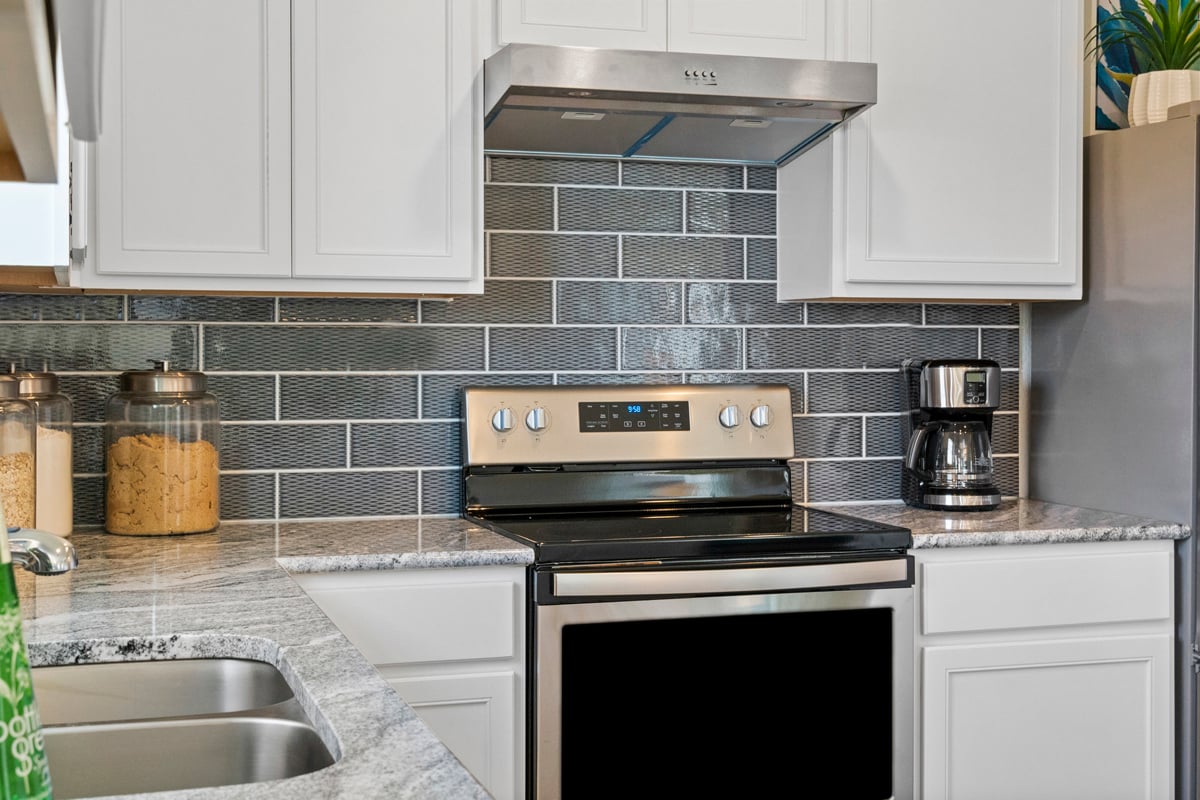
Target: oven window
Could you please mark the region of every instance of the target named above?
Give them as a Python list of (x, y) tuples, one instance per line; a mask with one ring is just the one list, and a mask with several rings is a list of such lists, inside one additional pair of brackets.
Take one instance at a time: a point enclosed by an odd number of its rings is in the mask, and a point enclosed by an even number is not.
[(892, 797), (892, 609), (872, 608), (567, 625), (562, 629), (562, 798), (580, 798), (830, 796), (858, 800)]

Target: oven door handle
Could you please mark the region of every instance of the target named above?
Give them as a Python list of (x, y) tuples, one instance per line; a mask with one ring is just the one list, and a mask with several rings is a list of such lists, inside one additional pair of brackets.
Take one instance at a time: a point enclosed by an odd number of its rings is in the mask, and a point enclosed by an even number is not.
[(553, 597), (678, 596), (727, 593), (748, 594), (779, 591), (843, 589), (853, 587), (912, 584), (910, 561), (906, 556), (892, 559), (842, 562), (706, 569), (567, 571), (553, 573)]

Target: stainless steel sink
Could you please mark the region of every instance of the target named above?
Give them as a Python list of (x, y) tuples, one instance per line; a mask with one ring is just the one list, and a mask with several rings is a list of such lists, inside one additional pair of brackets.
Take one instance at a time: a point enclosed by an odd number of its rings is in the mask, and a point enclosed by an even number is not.
[(237, 659), (198, 659), (41, 667), (32, 669), (55, 799), (62, 799), (238, 784), (291, 777), (327, 767), (335, 760), (317, 733), (280, 672), (269, 664)]

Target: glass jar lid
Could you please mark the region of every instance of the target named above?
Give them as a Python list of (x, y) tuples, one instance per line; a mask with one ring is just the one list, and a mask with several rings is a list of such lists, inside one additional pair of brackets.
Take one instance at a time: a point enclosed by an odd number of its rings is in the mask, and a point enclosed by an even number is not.
[(171, 370), (169, 362), (165, 360), (153, 360), (154, 368), (149, 370), (132, 370), (124, 372), (120, 375), (120, 390), (142, 393), (191, 393), (204, 392), (207, 387), (207, 376), (200, 371)]
[(39, 372), (14, 370), (10, 375), (19, 381), (19, 393), (23, 395), (35, 395), (56, 394), (59, 390), (59, 383), (58, 378), (55, 374), (48, 372)]

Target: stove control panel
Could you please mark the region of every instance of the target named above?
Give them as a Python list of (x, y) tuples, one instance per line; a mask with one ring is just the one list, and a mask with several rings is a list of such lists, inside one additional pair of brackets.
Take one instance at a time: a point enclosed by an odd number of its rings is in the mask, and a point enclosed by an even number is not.
[(463, 395), (463, 439), (467, 465), (618, 463), (720, 459), (786, 459), (794, 456), (790, 388), (781, 384), (708, 384), (700, 385), (630, 385), (467, 387)]

